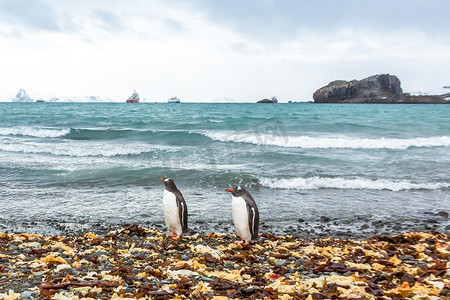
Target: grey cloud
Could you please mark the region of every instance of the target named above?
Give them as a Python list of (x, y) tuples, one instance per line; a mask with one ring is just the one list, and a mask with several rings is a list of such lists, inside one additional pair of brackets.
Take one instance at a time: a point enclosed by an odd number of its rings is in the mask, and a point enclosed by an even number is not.
[(61, 31), (57, 16), (53, 9), (44, 2), (40, 0), (0, 0), (0, 13), (1, 19), (20, 25), (30, 29), (49, 31)]
[(269, 38), (276, 40), (292, 37), (300, 30), (310, 30), (316, 32), (331, 32), (345, 28), (368, 28), (376, 30), (391, 31), (406, 29), (423, 31), (433, 33), (446, 33), (450, 28), (450, 19), (447, 15), (450, 10), (450, 1), (442, 0), (384, 0), (372, 1), (350, 0), (323, 0), (319, 1), (307, 0), (217, 0), (213, 1), (205, 0), (191, 0), (194, 6), (205, 11), (211, 21), (226, 24), (236, 31), (251, 38), (265, 40)]
[(171, 18), (164, 18), (162, 22), (162, 23), (164, 27), (165, 28), (171, 32), (176, 34), (180, 34), (185, 33), (187, 29), (184, 26), (181, 22), (175, 19)]
[(245, 43), (240, 42), (238, 43), (234, 43), (230, 45), (230, 48), (235, 51), (239, 52), (239, 53), (248, 55), (261, 53), (260, 52), (260, 51), (253, 49), (252, 49)]
[(118, 16), (114, 13), (113, 12), (102, 9), (98, 9), (93, 11), (93, 14), (94, 18), (101, 22), (102, 28), (108, 31), (113, 32), (121, 31), (125, 29), (125, 27)]

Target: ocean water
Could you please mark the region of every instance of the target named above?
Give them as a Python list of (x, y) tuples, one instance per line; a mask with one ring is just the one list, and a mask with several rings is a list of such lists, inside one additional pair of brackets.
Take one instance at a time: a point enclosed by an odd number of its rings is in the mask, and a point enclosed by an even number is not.
[(69, 229), (92, 230), (133, 223), (145, 226), (159, 226), (163, 225), (162, 208), (163, 185), (157, 177), (172, 177), (184, 195), (188, 206), (190, 227), (205, 231), (231, 231), (231, 195), (224, 190), (238, 184), (246, 187), (254, 197), (260, 210), (261, 230), (279, 233), (297, 233), (315, 235), (369, 235), (414, 230), (448, 231), (449, 223), (444, 212), (450, 212), (450, 105), (307, 104), (207, 104), (185, 103), (178, 104), (72, 103), (0, 103), (0, 230), (63, 233)]

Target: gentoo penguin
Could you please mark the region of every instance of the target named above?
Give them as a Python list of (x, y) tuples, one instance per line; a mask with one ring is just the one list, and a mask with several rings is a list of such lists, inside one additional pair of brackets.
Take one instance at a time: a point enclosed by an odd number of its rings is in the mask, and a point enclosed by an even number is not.
[(232, 193), (232, 216), (235, 228), (237, 233), (242, 239), (246, 244), (259, 238), (258, 232), (259, 224), (259, 214), (257, 206), (253, 198), (250, 193), (240, 186), (237, 186), (232, 189), (225, 190)]
[(182, 233), (188, 232), (187, 219), (188, 219), (187, 206), (183, 196), (176, 186), (174, 181), (170, 178), (158, 178), (164, 183), (165, 187), (163, 195), (163, 207), (165, 222), (168, 228), (172, 232), (169, 236), (175, 238), (173, 239), (178, 239)]

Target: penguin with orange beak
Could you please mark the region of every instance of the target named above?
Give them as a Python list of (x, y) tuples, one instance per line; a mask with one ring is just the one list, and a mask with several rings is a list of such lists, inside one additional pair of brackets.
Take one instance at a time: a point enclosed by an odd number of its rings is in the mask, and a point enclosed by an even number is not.
[(259, 212), (256, 203), (250, 193), (240, 186), (237, 186), (232, 189), (227, 189), (226, 191), (232, 193), (232, 216), (234, 225), (237, 233), (240, 238), (247, 244), (248, 244), (252, 241), (259, 239)]

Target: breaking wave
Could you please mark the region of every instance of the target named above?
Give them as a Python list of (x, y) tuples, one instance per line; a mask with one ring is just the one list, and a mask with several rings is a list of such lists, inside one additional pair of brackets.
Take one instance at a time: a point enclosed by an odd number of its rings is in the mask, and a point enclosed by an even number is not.
[(383, 179), (378, 179), (374, 180), (361, 178), (348, 179), (340, 178), (326, 178), (314, 176), (316, 177), (302, 178), (276, 179), (268, 178), (261, 178), (259, 181), (261, 185), (267, 187), (275, 189), (315, 190), (316, 189), (360, 189), (383, 190), (399, 191), (404, 190), (417, 190), (419, 189), (434, 190), (450, 187), (450, 183), (440, 182), (442, 183), (415, 183), (403, 180), (399, 181), (394, 181)]
[(0, 135), (30, 136), (33, 137), (51, 138), (62, 137), (70, 134), (71, 129), (53, 129), (47, 128), (27, 127), (16, 127), (12, 128), (0, 128)]
[(226, 142), (245, 143), (266, 146), (274, 146), (292, 148), (323, 148), (321, 149), (334, 148), (361, 149), (406, 149), (412, 147), (450, 147), (450, 137), (446, 136), (422, 138), (401, 139), (391, 138), (379, 138), (375, 139), (363, 138), (341, 137), (328, 137), (292, 136), (283, 135), (257, 134), (229, 132), (206, 131), (202, 133), (213, 140)]
[(34, 144), (30, 143), (28, 144), (0, 144), (0, 151), (14, 152), (17, 153), (23, 153), (46, 154), (58, 156), (81, 157), (87, 157), (98, 156), (109, 157), (118, 156), (137, 155), (162, 150), (163, 147), (158, 147), (147, 145), (86, 145), (81, 144), (77, 145), (55, 144), (40, 144), (38, 143)]

